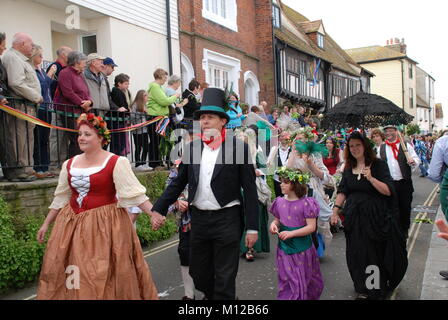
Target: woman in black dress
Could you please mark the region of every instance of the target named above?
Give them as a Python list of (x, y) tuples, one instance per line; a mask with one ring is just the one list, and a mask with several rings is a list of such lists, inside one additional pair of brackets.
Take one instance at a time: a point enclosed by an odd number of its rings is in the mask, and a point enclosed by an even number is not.
[(406, 241), (397, 224), (397, 209), (392, 180), (387, 164), (376, 157), (369, 140), (356, 131), (349, 137), (345, 154), (345, 167), (335, 203), (331, 223), (336, 224), (338, 220), (338, 213), (345, 201), (343, 209), (345, 217), (346, 253), (347, 265), (359, 299), (379, 299), (384, 298), (386, 294), (396, 288), (404, 276), (408, 265), (406, 246)]

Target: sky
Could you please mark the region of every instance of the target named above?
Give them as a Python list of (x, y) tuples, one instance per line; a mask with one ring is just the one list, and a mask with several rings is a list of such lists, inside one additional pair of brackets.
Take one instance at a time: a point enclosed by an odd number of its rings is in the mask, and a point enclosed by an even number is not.
[(378, 45), (385, 46), (387, 40), (394, 38), (404, 39), (407, 46), (407, 56), (420, 64), (417, 65), (431, 75), (435, 80), (435, 103), (442, 103), (444, 112), (444, 123), (448, 126), (448, 40), (446, 36), (448, 29), (448, 20), (446, 14), (447, 0), (428, 0), (424, 1), (408, 0), (373, 0), (369, 1), (351, 0), (314, 0), (310, 1), (300, 0), (282, 0), (282, 2), (300, 13), (312, 21), (322, 19), (326, 32), (344, 49), (363, 47)]

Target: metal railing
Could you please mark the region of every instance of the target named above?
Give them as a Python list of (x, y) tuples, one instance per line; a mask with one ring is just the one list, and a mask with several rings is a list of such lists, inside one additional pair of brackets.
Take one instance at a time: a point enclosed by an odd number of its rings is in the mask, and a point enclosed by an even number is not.
[[(0, 160), (2, 169), (9, 169), (29, 172), (31, 167), (36, 172), (45, 172), (51, 169), (60, 168), (63, 162), (77, 154), (81, 153), (77, 141), (77, 133), (43, 127), (21, 119), (0, 110)], [(105, 149), (118, 155), (127, 157), (136, 166), (147, 165), (151, 167), (156, 167), (169, 162), (169, 155), (163, 159), (158, 150), (163, 138), (156, 132), (157, 122), (129, 132), (111, 133), (111, 142)], [(76, 129), (76, 120), (83, 111), (82, 107), (70, 105), (50, 103), (37, 105), (25, 100), (7, 97), (8, 102), (7, 106), (33, 116), (53, 125), (66, 128)], [(94, 108), (89, 111), (98, 116), (102, 116), (110, 129), (123, 128), (145, 122), (153, 118), (145, 113), (135, 112), (121, 112)], [(167, 132), (175, 129), (186, 128), (192, 125), (190, 120), (186, 120), (176, 125), (171, 120)]]

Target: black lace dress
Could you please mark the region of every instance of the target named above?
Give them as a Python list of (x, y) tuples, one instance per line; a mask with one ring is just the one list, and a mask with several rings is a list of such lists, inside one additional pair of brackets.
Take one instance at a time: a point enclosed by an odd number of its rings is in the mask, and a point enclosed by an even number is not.
[[(346, 254), (347, 264), (356, 292), (367, 295), (373, 299), (382, 298), (387, 292), (396, 288), (406, 273), (408, 263), (405, 238), (398, 225), (398, 212), (395, 192), (387, 163), (381, 160), (376, 160), (371, 167), (372, 176), (378, 180), (387, 184), (392, 192), (392, 196), (385, 196), (379, 193), (368, 180), (363, 177), (358, 181), (358, 175), (353, 174), (351, 169), (344, 171), (341, 183), (338, 188), (338, 193), (346, 194), (346, 202), (343, 210), (345, 215)], [(380, 277), (374, 277), (374, 270), (379, 270)]]

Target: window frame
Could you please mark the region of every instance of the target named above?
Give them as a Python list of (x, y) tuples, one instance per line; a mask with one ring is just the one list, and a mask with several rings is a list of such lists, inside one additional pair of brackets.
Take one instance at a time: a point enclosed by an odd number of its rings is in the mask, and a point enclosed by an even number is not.
[(281, 14), (280, 9), (277, 5), (273, 4), (272, 7), (272, 15), (273, 27), (276, 28), (281, 28)]
[(317, 44), (320, 49), (324, 49), (325, 47), (325, 42), (324, 35), (318, 32), (317, 33)]
[[(202, 14), (203, 18), (204, 18), (238, 33), (237, 17), (237, 13), (238, 9), (237, 5), (236, 0), (203, 0)], [(213, 7), (213, 2), (216, 2), (216, 12), (214, 12)], [(222, 12), (224, 8), (224, 13)]]

